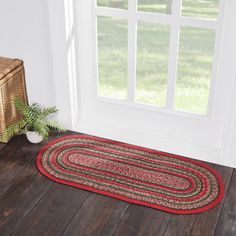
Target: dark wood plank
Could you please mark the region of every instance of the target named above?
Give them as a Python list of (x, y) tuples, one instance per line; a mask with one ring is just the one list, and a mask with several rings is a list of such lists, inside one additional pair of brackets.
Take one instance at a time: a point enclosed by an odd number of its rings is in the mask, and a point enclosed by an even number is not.
[[(37, 203), (54, 183), (42, 175), (37, 169), (35, 163), (35, 158), (40, 149), (45, 143), (35, 145), (28, 142), (24, 136), (17, 136), (15, 141), (10, 143), (0, 152), (1, 158), (0, 157), (1, 168), (0, 175), (4, 190), (0, 196), (0, 235), (7, 235), (12, 232)], [(53, 133), (48, 141), (66, 134), (69, 134), (73, 133), (69, 131), (63, 134)]]
[(147, 211), (146, 215), (143, 219), (143, 220), (137, 229), (135, 235), (139, 236), (143, 236), (150, 235), (150, 236), (163, 235), (163, 234), (170, 219), (171, 215), (165, 212), (164, 212), (154, 209), (149, 208)]
[(81, 208), (75, 216), (71, 223), (69, 225), (64, 232), (63, 235), (83, 235), (110, 236), (117, 226), (124, 214), (129, 204), (119, 200), (94, 193), (90, 193), (89, 197)]
[(7, 144), (0, 143), (0, 152), (6, 145)]
[(60, 184), (56, 183), (44, 196), (19, 226), (13, 234), (14, 235), (22, 235), (26, 236), (37, 235), (48, 235), (52, 236), (55, 235), (59, 235), (66, 227), (87, 198), (89, 194), (89, 192), (78, 189)]
[(32, 158), (32, 148), (28, 148), (28, 142), (24, 136), (22, 135), (15, 137), (14, 141), (10, 142), (4, 149), (0, 151), (0, 183), (1, 181), (0, 190), (0, 194), (3, 190), (16, 175), (20, 173), (20, 172), (25, 166)]
[[(0, 151), (0, 184), (1, 182), (0, 188), (0, 192), (1, 194), (4, 190), (10, 183), (25, 167), (32, 159), (34, 159), (40, 150), (46, 143), (47, 142), (43, 142), (39, 144), (33, 144), (29, 143), (25, 136), (26, 135), (20, 135), (15, 137), (13, 141), (10, 141), (10, 142), (4, 149)], [(49, 137), (48, 142), (57, 137), (59, 136), (56, 132)]]
[(164, 234), (166, 236), (189, 236), (191, 232), (193, 225), (196, 219), (196, 215), (195, 214), (193, 215), (172, 215)]
[(0, 235), (9, 235), (17, 226), (31, 210), (54, 183), (48, 179), (38, 172), (35, 165), (35, 160), (32, 160), (26, 167), (17, 177), (12, 185), (9, 186), (6, 190), (0, 197)]
[(133, 235), (142, 236), (151, 235), (149, 236), (163, 235), (163, 234), (171, 216), (172, 215), (162, 211), (161, 211), (142, 206), (132, 204), (128, 209), (125, 214), (121, 222), (114, 233), (115, 236), (124, 235), (130, 236)]
[(215, 234), (217, 236), (227, 235), (228, 236), (235, 236), (236, 234), (236, 187), (236, 172), (234, 169), (234, 173), (231, 180), (227, 195), (225, 201), (217, 228)]

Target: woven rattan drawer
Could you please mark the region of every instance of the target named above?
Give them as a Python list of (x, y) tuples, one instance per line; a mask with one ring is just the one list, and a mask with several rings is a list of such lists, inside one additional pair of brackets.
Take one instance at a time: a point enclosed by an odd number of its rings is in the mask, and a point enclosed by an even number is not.
[(13, 100), (16, 96), (21, 99), (27, 103), (27, 97), (25, 81), (25, 75), (24, 70), (23, 61), (18, 59), (12, 59), (0, 57), (0, 142), (7, 142), (7, 140), (2, 137), (2, 134), (6, 128), (16, 121), (22, 118), (19, 113), (15, 108)]

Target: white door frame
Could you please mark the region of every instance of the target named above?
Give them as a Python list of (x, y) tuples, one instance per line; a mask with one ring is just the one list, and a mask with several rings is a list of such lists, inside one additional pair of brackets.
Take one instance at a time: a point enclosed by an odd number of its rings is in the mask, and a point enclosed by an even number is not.
[[(83, 42), (74, 41), (74, 44), (71, 48), (70, 39), (71, 32), (76, 35), (75, 40), (79, 39), (83, 41), (81, 34), (92, 35), (91, 28), (83, 22), (77, 21), (76, 16), (72, 14), (76, 8), (79, 9), (83, 3), (83, 10), (78, 13), (86, 15), (90, 8), (91, 1), (78, 1), (70, 0), (64, 1), (53, 0), (48, 2), (51, 38), (52, 57), (54, 68), (54, 78), (57, 102), (60, 112), (59, 120), (64, 120), (68, 127), (78, 131), (106, 137), (153, 148), (157, 148), (156, 139), (157, 138), (154, 134), (144, 134), (131, 129), (124, 134), (122, 127), (112, 127), (105, 124), (98, 125), (94, 123), (86, 121), (86, 114), (81, 113), (86, 105), (86, 96), (85, 91), (80, 91), (79, 96), (77, 92), (81, 85), (83, 87), (89, 86), (85, 81), (94, 74), (88, 74), (90, 63), (78, 59), (85, 55), (92, 56), (92, 48), (87, 48), (83, 47)], [(236, 102), (234, 93), (236, 90), (236, 72), (235, 68), (236, 62), (236, 34), (231, 20), (236, 18), (234, 12), (229, 9), (236, 9), (236, 1), (232, 0), (227, 0), (225, 4), (224, 9), (228, 14), (224, 16), (223, 21), (224, 26), (221, 41), (220, 52), (227, 60), (218, 62), (222, 70), (218, 71), (220, 78), (226, 78), (218, 81), (215, 85), (215, 89), (216, 93), (224, 88), (223, 98), (215, 97), (214, 102), (218, 104), (223, 114), (223, 123), (221, 139), (218, 146), (214, 148), (205, 147), (202, 145), (197, 148), (182, 142), (175, 141), (171, 142), (167, 139), (159, 139), (158, 146), (160, 150), (184, 155), (203, 160), (236, 167), (236, 157), (232, 156), (234, 150), (236, 150), (236, 141), (234, 141), (236, 137)], [(57, 19), (61, 22), (64, 20), (64, 25), (59, 27)], [(225, 38), (231, 31), (232, 38)], [(54, 43), (57, 39), (65, 44)], [(73, 50), (80, 53), (73, 56)], [(78, 65), (75, 71), (75, 64)], [(86, 89), (91, 89), (91, 87), (87, 87)], [(214, 110), (211, 112), (220, 112)], [(143, 142), (145, 136), (146, 142)], [(227, 44), (221, 43), (226, 41)], [(184, 151), (182, 147), (186, 147)], [(77, 6), (74, 5), (77, 1)], [(84, 5), (85, 2), (89, 4)]]

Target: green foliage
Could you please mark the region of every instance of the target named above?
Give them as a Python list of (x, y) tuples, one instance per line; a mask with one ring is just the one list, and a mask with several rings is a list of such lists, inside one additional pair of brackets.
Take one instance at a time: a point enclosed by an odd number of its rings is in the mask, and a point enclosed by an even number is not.
[(15, 100), (14, 98), (14, 103), (17, 110), (19, 110), (22, 115), (22, 120), (19, 121), (13, 124), (9, 127), (6, 130), (3, 135), (3, 137), (7, 139), (11, 138), (14, 134), (24, 133), (28, 131), (34, 131), (38, 134), (42, 136), (45, 141), (47, 139), (49, 135), (49, 131), (52, 130), (65, 131), (65, 129), (59, 124), (56, 121), (48, 120), (47, 117), (52, 114), (57, 112), (58, 110), (54, 107), (42, 108), (36, 103), (34, 103), (30, 106), (22, 102), (20, 99), (16, 98)]

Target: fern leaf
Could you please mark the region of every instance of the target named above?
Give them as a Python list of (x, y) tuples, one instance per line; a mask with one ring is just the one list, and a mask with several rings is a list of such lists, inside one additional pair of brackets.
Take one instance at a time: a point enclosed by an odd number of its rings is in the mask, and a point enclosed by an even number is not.
[(31, 129), (43, 137), (43, 139), (47, 139), (49, 135), (50, 129), (54, 129), (60, 131), (64, 131), (65, 129), (55, 121), (49, 121), (45, 118), (49, 115), (58, 111), (55, 107), (41, 108), (38, 103), (34, 103), (30, 106), (26, 104), (18, 98), (15, 98), (14, 101), (15, 106), (17, 110), (19, 110), (23, 117), (22, 121), (18, 122), (7, 129), (6, 133), (7, 137), (12, 137), (15, 133), (19, 133), (23, 127), (27, 125)]
[(23, 129), (25, 127), (26, 123), (24, 120), (21, 120), (19, 121), (14, 124), (13, 124), (6, 129), (3, 134), (4, 139), (9, 139), (13, 136), (21, 131), (21, 129)]
[(50, 120), (47, 120), (46, 123), (49, 128), (55, 130), (61, 131), (65, 131), (65, 130), (58, 122)]
[(24, 114), (27, 110), (28, 108), (27, 104), (23, 103), (19, 98), (15, 98), (14, 101), (14, 102), (16, 109), (18, 109), (24, 116)]
[(37, 133), (42, 136), (45, 141), (48, 138), (49, 134), (49, 129), (45, 123), (41, 121), (38, 121), (34, 123), (33, 126), (33, 130)]
[(58, 111), (56, 107), (47, 107), (49, 108), (44, 108), (41, 113), (41, 117), (44, 118), (51, 114), (56, 113)]
[(35, 103), (31, 106), (29, 106), (23, 102), (18, 98), (15, 98), (14, 101), (15, 107), (20, 111), (23, 116), (27, 121), (31, 120), (36, 119), (39, 107), (38, 104)]

